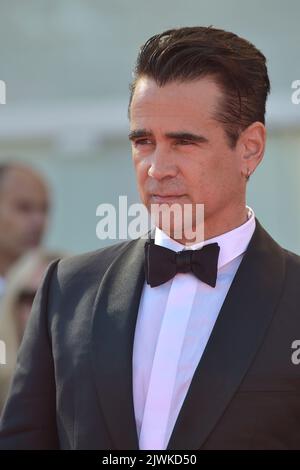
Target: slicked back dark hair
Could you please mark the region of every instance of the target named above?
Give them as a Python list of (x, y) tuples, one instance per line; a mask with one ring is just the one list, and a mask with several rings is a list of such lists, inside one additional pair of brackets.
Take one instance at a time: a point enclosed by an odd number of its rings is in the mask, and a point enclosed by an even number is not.
[(216, 120), (222, 124), (227, 135), (230, 147), (234, 147), (241, 132), (254, 122), (259, 121), (265, 124), (265, 109), (267, 96), (270, 91), (270, 83), (267, 70), (265, 56), (251, 43), (233, 33), (211, 27), (187, 27), (169, 30), (151, 37), (140, 49), (134, 71), (133, 81), (130, 87), (130, 95), (129, 110), (137, 82), (142, 77), (152, 78), (161, 87), (172, 82), (185, 82), (194, 81), (207, 76), (213, 77), (223, 93), (223, 97), (214, 116)]

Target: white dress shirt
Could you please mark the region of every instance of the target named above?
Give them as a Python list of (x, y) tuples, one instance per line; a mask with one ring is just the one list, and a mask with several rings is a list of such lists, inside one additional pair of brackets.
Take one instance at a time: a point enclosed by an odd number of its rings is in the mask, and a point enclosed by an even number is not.
[(248, 220), (242, 225), (228, 232), (192, 246), (185, 246), (172, 239), (156, 227), (154, 243), (176, 251), (184, 249), (197, 249), (207, 244), (217, 242), (220, 247), (217, 280), (215, 288), (204, 283), (191, 273), (178, 273), (174, 278), (159, 286), (152, 288), (146, 283), (143, 288), (138, 314), (134, 340), (133, 357), (133, 395), (135, 416), (140, 449), (162, 450), (166, 448), (195, 371), (204, 351), (221, 308), (240, 263), (255, 229), (255, 216), (253, 210), (248, 207)]

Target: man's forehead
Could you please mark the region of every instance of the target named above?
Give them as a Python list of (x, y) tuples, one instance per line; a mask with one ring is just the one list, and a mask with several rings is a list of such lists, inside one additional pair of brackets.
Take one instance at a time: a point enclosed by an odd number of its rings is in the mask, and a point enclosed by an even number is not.
[(170, 81), (163, 85), (159, 85), (153, 78), (147, 77), (141, 77), (136, 84), (133, 96), (133, 100), (144, 100), (156, 98), (177, 98), (181, 96), (187, 98), (191, 95), (195, 98), (200, 97), (213, 97), (217, 98), (222, 96), (222, 92), (220, 87), (213, 76), (207, 76), (189, 81)]
[(38, 196), (48, 197), (48, 188), (46, 184), (39, 175), (34, 172), (24, 171), (20, 168), (13, 168), (8, 170), (6, 175), (3, 178), (0, 185), (0, 192), (1, 196), (7, 195), (14, 198)]
[(159, 86), (153, 79), (147, 78), (141, 78), (138, 82), (133, 97), (131, 105), (130, 114), (131, 122), (142, 119), (150, 119), (153, 117), (160, 120), (170, 120), (186, 121), (186, 125), (196, 119), (210, 119), (214, 115), (222, 94), (217, 84), (210, 78), (207, 77), (202, 79), (184, 83), (172, 82)]

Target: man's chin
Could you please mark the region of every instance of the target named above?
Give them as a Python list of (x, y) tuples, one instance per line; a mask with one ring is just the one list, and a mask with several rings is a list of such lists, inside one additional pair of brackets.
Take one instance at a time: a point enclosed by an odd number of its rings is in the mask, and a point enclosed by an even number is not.
[(193, 204), (187, 200), (183, 202), (183, 198), (179, 198), (177, 201), (173, 202), (172, 201), (159, 203), (149, 203), (148, 208), (152, 223), (173, 239), (180, 241), (184, 240), (201, 241), (203, 240), (204, 208), (204, 206), (200, 203), (196, 211), (195, 204)]

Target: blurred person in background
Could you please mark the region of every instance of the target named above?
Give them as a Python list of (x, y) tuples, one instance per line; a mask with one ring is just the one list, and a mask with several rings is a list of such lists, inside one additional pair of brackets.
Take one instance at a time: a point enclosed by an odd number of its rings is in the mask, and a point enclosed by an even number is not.
[(4, 404), (8, 391), (12, 375), (15, 367), (17, 354), (30, 313), (35, 294), (41, 282), (44, 273), (49, 263), (57, 258), (61, 258), (62, 254), (54, 252), (48, 252), (41, 249), (35, 249), (26, 254), (17, 261), (8, 273), (5, 292), (1, 300), (1, 305), (2, 315), (0, 319), (0, 339), (6, 343), (6, 364), (0, 367), (0, 415)]
[(46, 228), (49, 208), (49, 191), (46, 183), (42, 177), (33, 169), (20, 163), (2, 163), (0, 166), (0, 299), (3, 294), (5, 289), (5, 280), (7, 272), (18, 259), (28, 251), (40, 245)]

